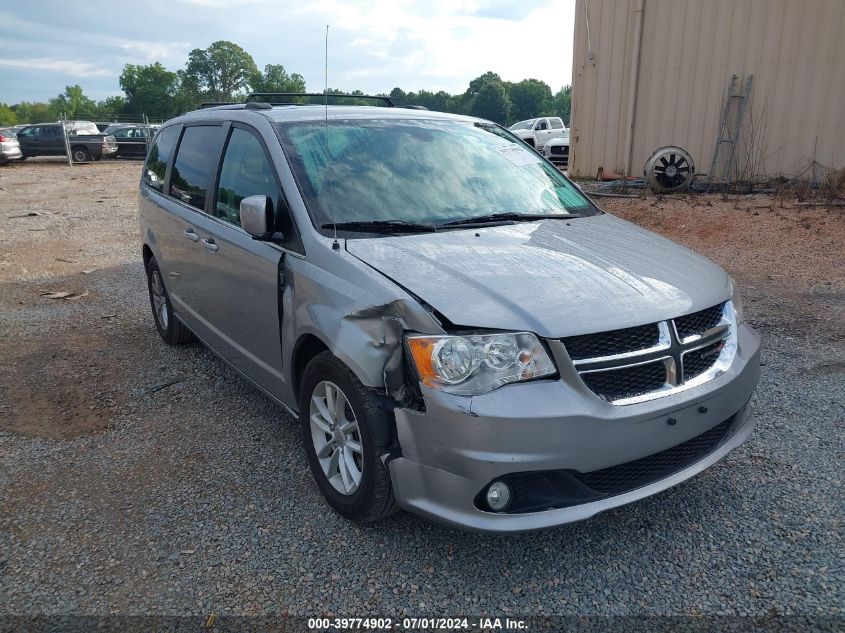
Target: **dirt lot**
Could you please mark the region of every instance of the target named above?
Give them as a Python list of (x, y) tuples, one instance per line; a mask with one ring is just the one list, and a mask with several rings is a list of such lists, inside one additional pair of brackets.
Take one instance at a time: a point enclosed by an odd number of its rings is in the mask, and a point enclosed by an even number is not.
[(800, 207), (762, 195), (723, 200), (717, 195), (598, 200), (607, 210), (682, 243), (721, 264), (741, 283), (747, 316), (763, 336), (764, 377), (754, 402), (760, 426), (751, 441), (701, 477), (655, 498), (558, 531), (502, 539), (452, 532), (403, 513), (368, 529), (350, 525), (326, 510), (308, 473), (295, 430), (285, 415), (200, 346), (170, 349), (157, 338), (149, 313), (135, 216), (139, 162), (108, 162), (72, 167), (57, 161), (39, 160), (0, 168), (0, 527), (5, 548), (0, 553), (0, 613), (166, 613), (305, 614), (418, 613), (432, 607), (440, 613), (695, 614), (840, 613), (843, 602), (842, 473), (845, 376), (845, 211)]

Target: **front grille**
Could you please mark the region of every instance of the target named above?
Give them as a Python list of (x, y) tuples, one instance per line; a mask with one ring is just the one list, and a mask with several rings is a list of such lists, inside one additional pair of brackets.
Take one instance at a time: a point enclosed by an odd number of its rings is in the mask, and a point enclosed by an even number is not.
[(572, 473), (578, 480), (589, 488), (600, 493), (610, 495), (621, 494), (659, 480), (679, 471), (715, 450), (724, 438), (730, 427), (733, 417), (705, 432), (681, 444), (650, 456), (630, 462), (588, 473)]
[(581, 378), (592, 391), (605, 400), (611, 401), (634, 397), (658, 390), (666, 384), (667, 378), (665, 363), (661, 360), (643, 364), (581, 374)]
[(599, 333), (574, 336), (561, 339), (583, 382), (599, 397), (614, 404), (629, 404), (667, 395), (684, 388), (686, 382), (706, 375), (713, 379), (720, 373), (714, 368), (727, 341), (736, 336), (736, 324), (731, 310), (724, 316), (726, 301), (709, 308), (672, 320)]
[(674, 320), (678, 336), (682, 341), (687, 337), (701, 334), (717, 326), (721, 320), (724, 304), (724, 302), (715, 306), (678, 318)]
[(569, 146), (561, 146), (555, 145), (550, 147), (550, 153), (556, 155), (567, 156), (569, 151)]
[(569, 337), (562, 340), (572, 360), (580, 360), (637, 351), (656, 346), (659, 341), (659, 330), (657, 324), (645, 325), (599, 333)]
[(724, 342), (720, 340), (709, 345), (691, 351), (684, 354), (682, 363), (683, 367), (684, 380), (690, 380), (706, 372), (717, 360), (721, 351), (724, 346)]

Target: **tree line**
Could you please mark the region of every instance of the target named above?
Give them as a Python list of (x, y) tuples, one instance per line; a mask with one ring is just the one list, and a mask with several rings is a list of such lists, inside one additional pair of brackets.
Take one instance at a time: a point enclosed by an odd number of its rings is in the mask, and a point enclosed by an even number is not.
[[(119, 78), (119, 84), (125, 95), (96, 101), (86, 96), (79, 85), (67, 86), (64, 92), (45, 102), (22, 102), (10, 105), (0, 103), (0, 125), (54, 121), (62, 117), (106, 121), (135, 119), (146, 116), (154, 120), (164, 120), (197, 108), (201, 103), (239, 101), (249, 92), (306, 92), (305, 79), (298, 73), (289, 74), (282, 64), (267, 64), (262, 71), (247, 51), (232, 42), (218, 41), (203, 49), (196, 48), (190, 52), (184, 68), (172, 72), (158, 62), (147, 65), (126, 64)], [(396, 105), (420, 105), (432, 110), (477, 116), (504, 124), (539, 116), (560, 116), (568, 123), (571, 103), (571, 89), (567, 85), (554, 94), (548, 84), (536, 79), (528, 79), (518, 82), (504, 82), (497, 73), (488, 72), (469, 82), (467, 90), (462, 95), (423, 90), (407, 92), (397, 87), (387, 94)], [(356, 90), (349, 94), (363, 96), (363, 92)], [(340, 90), (330, 89), (328, 93), (339, 94)]]

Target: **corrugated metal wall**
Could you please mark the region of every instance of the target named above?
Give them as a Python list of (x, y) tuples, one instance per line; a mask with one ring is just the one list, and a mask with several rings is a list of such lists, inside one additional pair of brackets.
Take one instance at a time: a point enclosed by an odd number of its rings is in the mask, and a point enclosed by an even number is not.
[[(805, 170), (813, 159), (826, 166), (845, 167), (845, 0), (577, 0), (576, 7), (570, 174), (576, 177), (595, 177), (598, 167), (623, 173), (630, 141), (630, 174), (641, 176), (644, 163), (654, 150), (665, 145), (680, 145), (692, 154), (698, 173), (708, 173), (730, 75), (737, 74), (740, 82), (754, 74), (751, 97), (742, 128), (744, 142), (739, 148), (739, 161), (756, 175), (795, 175)], [(638, 17), (642, 15), (638, 65), (635, 55)], [(748, 138), (754, 130), (753, 150)]]

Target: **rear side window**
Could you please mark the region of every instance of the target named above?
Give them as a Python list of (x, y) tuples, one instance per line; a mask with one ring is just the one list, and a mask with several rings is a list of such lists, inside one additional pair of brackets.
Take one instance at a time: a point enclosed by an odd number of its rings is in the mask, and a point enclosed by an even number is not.
[(159, 191), (163, 191), (163, 186), (166, 173), (167, 165), (173, 153), (178, 137), (179, 126), (172, 126), (162, 130), (151, 147), (146, 166), (143, 175), (143, 182), (149, 186)]
[(177, 152), (170, 180), (170, 195), (203, 211), (209, 186), (212, 164), (216, 164), (219, 157), (222, 130), (221, 126), (193, 126), (185, 128)]
[(554, 129), (561, 129), (563, 128), (563, 124), (561, 120), (562, 119), (553, 118), (551, 120), (550, 118), (551, 128)]
[(266, 195), (272, 202), (276, 211), (279, 190), (272, 167), (268, 160), (260, 143), (251, 133), (239, 128), (233, 128), (225, 153), (220, 174), (216, 208), (216, 216), (240, 227), (240, 217), (239, 212), (240, 202), (246, 197), (256, 195)]

